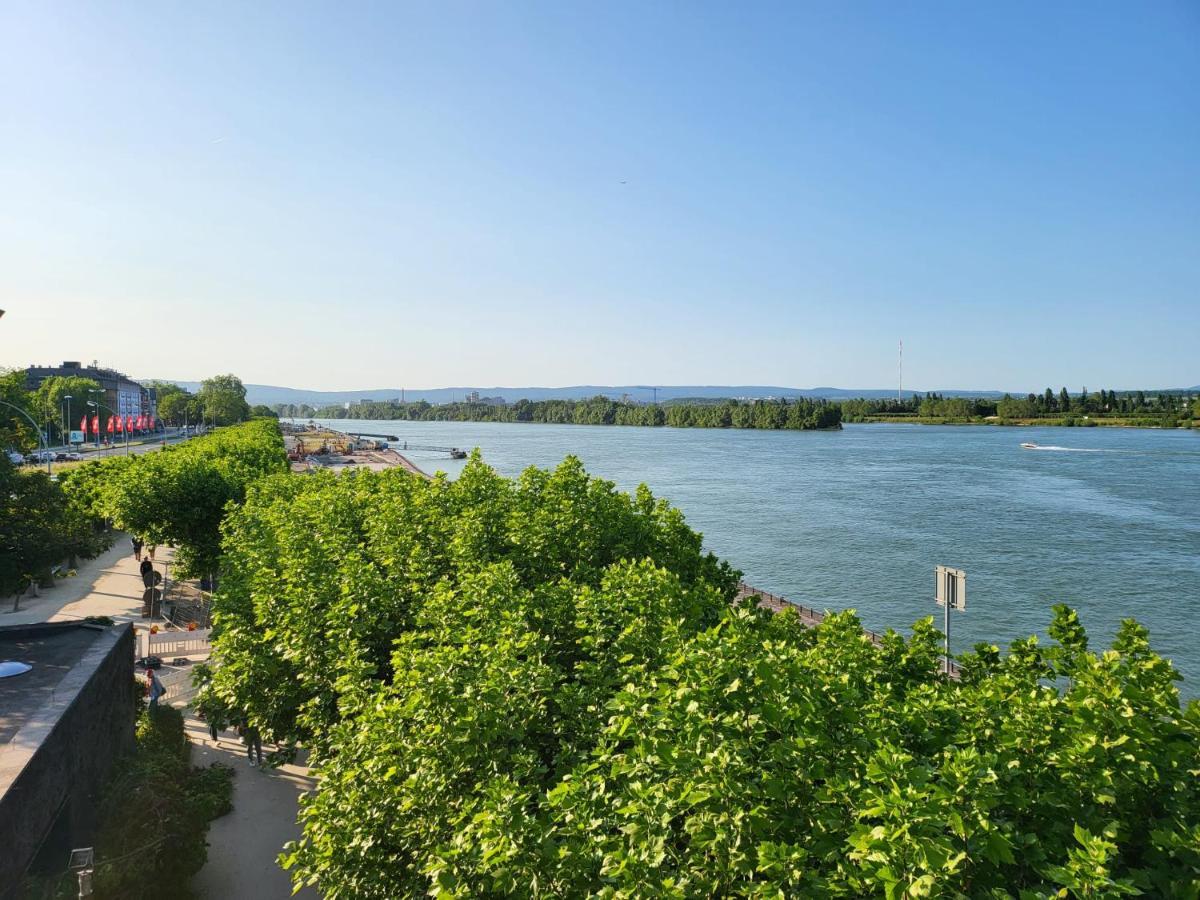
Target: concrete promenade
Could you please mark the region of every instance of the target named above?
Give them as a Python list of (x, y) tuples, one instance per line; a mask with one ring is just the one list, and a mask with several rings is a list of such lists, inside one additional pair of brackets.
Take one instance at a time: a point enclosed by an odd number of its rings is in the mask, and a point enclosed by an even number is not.
[[(113, 547), (94, 559), (80, 562), (74, 577), (56, 579), (54, 587), (40, 589), (40, 597), (25, 596), (21, 599), (19, 612), (12, 612), (11, 599), (7, 598), (0, 609), (0, 625), (12, 625), (86, 618), (90, 615), (112, 617), (116, 622), (140, 621), (144, 588), (128, 535), (115, 531)], [(156, 555), (156, 567), (161, 573), (164, 561), (173, 560), (173, 554), (166, 548), (160, 548)]]

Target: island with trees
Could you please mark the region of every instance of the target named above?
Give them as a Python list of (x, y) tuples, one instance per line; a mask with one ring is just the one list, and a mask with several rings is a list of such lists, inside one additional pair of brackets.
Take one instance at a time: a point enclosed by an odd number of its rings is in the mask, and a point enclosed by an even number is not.
[(673, 400), (658, 404), (597, 396), (587, 400), (519, 400), (510, 404), (492, 397), (433, 405), (427, 402), (369, 401), (315, 407), (304, 404), (276, 404), (271, 410), (282, 417), (299, 418), (413, 421), (460, 421), (525, 423), (810, 430), (840, 428), (843, 422), (895, 422), (900, 423), (1071, 426), (1088, 427), (1102, 425), (1167, 428), (1200, 426), (1200, 399), (1183, 392), (1107, 391), (1070, 393), (1065, 389), (1018, 397), (1007, 395), (998, 398), (911, 394), (908, 398), (827, 400), (802, 398)]

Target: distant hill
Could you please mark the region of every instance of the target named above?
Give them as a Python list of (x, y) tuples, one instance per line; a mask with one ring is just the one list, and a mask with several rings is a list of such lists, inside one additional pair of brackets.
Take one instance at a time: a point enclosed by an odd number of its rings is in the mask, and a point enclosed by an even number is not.
[[(642, 402), (694, 399), (703, 400), (735, 398), (748, 399), (799, 397), (830, 399), (879, 399), (895, 397), (895, 389), (847, 389), (831, 387), (800, 388), (757, 385), (675, 385), (671, 386), (619, 385), (577, 385), (561, 387), (453, 387), (403, 391), (404, 400), (414, 402), (422, 400), (435, 404), (462, 401), (468, 393), (477, 392), (482, 397), (499, 397), (510, 403), (520, 400), (584, 399), (599, 395), (617, 399), (627, 394), (632, 400)], [(361, 400), (382, 401), (402, 398), (401, 388), (371, 389), (352, 391), (323, 391), (246, 383), (248, 402), (252, 404), (306, 403), (317, 407)], [(934, 393), (949, 397), (1001, 398), (1005, 392), (990, 390), (935, 389)], [(1200, 394), (1200, 385), (1191, 388), (1147, 389), (1145, 394), (1152, 395), (1159, 393)], [(193, 393), (199, 389), (199, 382), (174, 381)], [(904, 395), (925, 394), (926, 390), (905, 389)], [(1013, 396), (1022, 396), (1028, 392), (1010, 391)]]
[[(697, 399), (805, 397), (831, 399), (862, 398), (885, 398), (895, 396), (893, 389), (848, 389), (821, 387), (806, 389), (777, 386), (751, 385), (660, 386), (630, 385), (576, 385), (561, 387), (453, 387), (403, 391), (404, 400), (412, 402), (423, 400), (436, 404), (463, 400), (468, 393), (477, 392), (482, 397), (500, 397), (510, 403), (520, 400), (586, 399), (600, 394), (618, 399), (627, 394), (635, 401)], [(402, 395), (401, 388), (348, 391), (323, 391), (247, 383), (247, 399), (250, 404), (304, 403), (319, 406), (364, 400), (377, 401), (399, 399)], [(1000, 397), (1003, 391), (938, 391), (947, 396)], [(199, 389), (199, 382), (175, 381), (181, 386), (193, 392)], [(907, 395), (915, 392), (906, 390)]]

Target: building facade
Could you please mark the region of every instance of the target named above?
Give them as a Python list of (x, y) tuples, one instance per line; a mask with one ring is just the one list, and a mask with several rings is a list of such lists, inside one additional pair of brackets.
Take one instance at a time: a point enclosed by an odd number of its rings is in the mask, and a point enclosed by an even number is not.
[[(31, 366), (26, 369), (26, 386), (28, 390), (35, 390), (47, 379), (55, 376), (88, 378), (98, 383), (106, 395), (101, 402), (111, 410), (122, 417), (143, 415), (157, 418), (156, 397), (154, 389), (144, 387), (117, 370), (101, 367), (94, 363), (86, 367), (77, 361), (64, 361), (60, 366)], [(102, 410), (101, 419), (106, 420), (111, 413)]]

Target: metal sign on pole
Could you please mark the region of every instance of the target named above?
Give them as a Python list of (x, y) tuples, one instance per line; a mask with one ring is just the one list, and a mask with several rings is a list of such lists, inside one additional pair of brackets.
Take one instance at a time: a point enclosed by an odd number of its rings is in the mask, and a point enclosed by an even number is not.
[(944, 608), (945, 671), (948, 677), (951, 672), (950, 635), (950, 613), (952, 609), (961, 612), (965, 610), (966, 598), (966, 575), (964, 571), (943, 566), (938, 564), (935, 568), (935, 599), (937, 604)]

